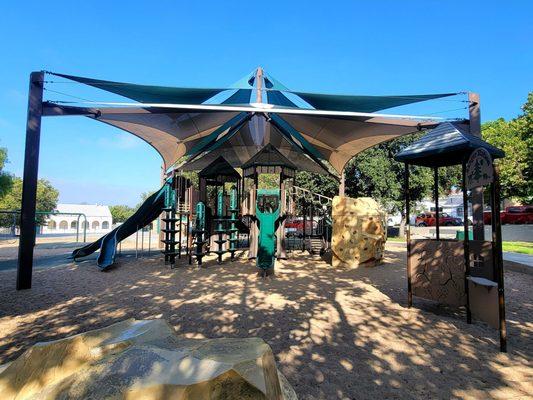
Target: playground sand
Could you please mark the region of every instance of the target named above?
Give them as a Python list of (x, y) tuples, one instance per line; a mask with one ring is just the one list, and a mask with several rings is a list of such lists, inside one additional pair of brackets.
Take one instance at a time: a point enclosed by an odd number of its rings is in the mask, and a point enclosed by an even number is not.
[(375, 268), (346, 271), (333, 269), (323, 262), (295, 252), (292, 259), (277, 263), (277, 277), (263, 279), (257, 278), (253, 264), (242, 259), (235, 263), (219, 265), (210, 260), (203, 269), (187, 266), (171, 270), (157, 257), (140, 259), (122, 258), (119, 267), (106, 273), (100, 272), (93, 261), (35, 271), (32, 290), (15, 292), (16, 270), (0, 271), (0, 364), (10, 361), (35, 342), (55, 339), (108, 325), (126, 318), (166, 318), (183, 336), (202, 338), (260, 336), (272, 346), (281, 370), (289, 380), (301, 399), (447, 399), (451, 398), (506, 399), (527, 398), (533, 391), (533, 291), (533, 276), (514, 272), (506, 272), (506, 284), (509, 354), (498, 353), (498, 333), (480, 322), (468, 326), (460, 313), (416, 299), (414, 308), (406, 309), (405, 250), (389, 246), (386, 255), (386, 263)]

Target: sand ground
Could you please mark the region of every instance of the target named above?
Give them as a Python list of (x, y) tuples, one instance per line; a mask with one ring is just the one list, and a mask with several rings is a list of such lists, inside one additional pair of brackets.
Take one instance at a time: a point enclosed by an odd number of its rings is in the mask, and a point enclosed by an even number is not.
[(16, 270), (0, 271), (0, 364), (13, 359), (35, 342), (55, 339), (76, 333), (105, 326), (127, 318), (166, 318), (183, 336), (203, 338), (259, 336), (266, 340), (274, 350), (281, 370), (288, 378), (301, 399), (447, 399), (451, 398), (510, 399), (528, 398), (533, 392), (533, 291), (533, 276), (515, 272), (506, 272), (506, 283), (509, 353), (498, 353), (498, 333), (482, 323), (467, 325), (461, 313), (416, 298), (414, 308), (406, 308), (405, 249), (388, 245), (385, 263), (375, 268), (345, 271), (333, 270), (328, 264), (300, 253), (293, 253), (291, 259), (278, 262), (276, 277), (263, 279), (257, 277), (254, 265), (243, 258), (236, 262), (219, 265), (211, 261), (202, 269), (184, 264), (173, 271), (163, 264), (160, 255), (141, 259), (121, 257), (118, 267), (105, 273), (99, 271), (94, 260), (67, 264), (59, 267), (36, 269), (31, 291), (15, 291)]

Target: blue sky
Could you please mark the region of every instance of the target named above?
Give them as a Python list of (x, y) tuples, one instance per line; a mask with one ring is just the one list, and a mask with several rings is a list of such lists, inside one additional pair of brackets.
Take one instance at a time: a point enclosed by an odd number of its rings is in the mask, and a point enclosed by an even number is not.
[[(0, 146), (8, 148), (10, 162), (6, 169), (18, 175), (22, 174), (28, 75), (33, 70), (45, 70), (126, 82), (195, 87), (218, 87), (231, 84), (260, 65), (291, 89), (316, 92), (362, 94), (408, 94), (471, 91), (481, 93), (482, 120), (516, 117), (529, 91), (533, 89), (533, 1), (393, 1), (294, 1), (270, 2), (203, 1), (187, 2), (93, 1), (89, 2), (63, 1), (13, 1), (3, 4), (0, 30), (2, 57), (0, 64)], [(60, 201), (135, 205), (141, 192), (156, 189), (159, 185), (161, 162), (156, 152), (140, 140), (118, 130), (80, 117), (44, 119), (41, 140), (40, 177), (48, 179), (61, 191)], [(442, 112), (465, 105), (457, 102), (435, 102), (419, 112), (450, 116), (463, 116), (465, 111)]]

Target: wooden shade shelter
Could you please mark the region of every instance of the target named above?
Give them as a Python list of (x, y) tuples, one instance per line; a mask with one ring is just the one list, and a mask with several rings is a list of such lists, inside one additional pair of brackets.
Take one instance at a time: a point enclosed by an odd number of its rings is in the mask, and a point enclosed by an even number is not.
[[(460, 125), (446, 122), (431, 131), (426, 135), (397, 154), (394, 159), (405, 163), (405, 191), (406, 217), (409, 222), (410, 208), (409, 165), (416, 165), (434, 169), (434, 195), (436, 214), (436, 239), (411, 239), (411, 230), (408, 222), (406, 235), (407, 243), (407, 270), (408, 304), (410, 308), (413, 303), (413, 295), (449, 305), (466, 307), (467, 322), (471, 324), (472, 316), (500, 329), (500, 350), (506, 352), (506, 337), (504, 283), (498, 170), (492, 160), (506, 156), (504, 152), (471, 134)], [(442, 239), (440, 233), (438, 195), (438, 167), (462, 164), (463, 219), (464, 235), (463, 239)], [(470, 237), (468, 213), (468, 193), (487, 185), (490, 185), (491, 220), (492, 236), (490, 241)]]

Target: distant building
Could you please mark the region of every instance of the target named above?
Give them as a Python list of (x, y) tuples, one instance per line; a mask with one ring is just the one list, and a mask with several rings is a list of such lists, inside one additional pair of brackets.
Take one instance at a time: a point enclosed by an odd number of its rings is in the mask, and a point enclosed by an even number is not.
[[(464, 215), (463, 198), (463, 193), (460, 191), (456, 191), (451, 193), (445, 198), (439, 198), (439, 211), (447, 214), (452, 217), (463, 219)], [(425, 199), (418, 203), (418, 208), (422, 209), (421, 211), (426, 211), (436, 212), (434, 200)], [(468, 203), (469, 211), (469, 215), (472, 216), (472, 207), (470, 202)]]
[(94, 233), (97, 232), (107, 232), (111, 230), (113, 225), (112, 216), (109, 207), (104, 205), (72, 204), (58, 204), (56, 210), (60, 214), (54, 214), (50, 215), (47, 225), (43, 226), (41, 231), (43, 234), (62, 233), (75, 233), (78, 228), (81, 233), (86, 225), (88, 232)]
[[(464, 216), (463, 195), (461, 191), (452, 191), (449, 195), (443, 198), (439, 198), (439, 210), (441, 213), (445, 213), (452, 217), (458, 218), (462, 220)], [(415, 222), (416, 216), (422, 212), (435, 212), (436, 210), (433, 199), (424, 199), (415, 203), (414, 207), (411, 211), (410, 220), (410, 224), (414, 226)], [(398, 212), (397, 214), (388, 216), (388, 225), (399, 225), (401, 220), (401, 216)], [(471, 221), (472, 211), (472, 207), (470, 202), (468, 203), (469, 211), (469, 218)]]

